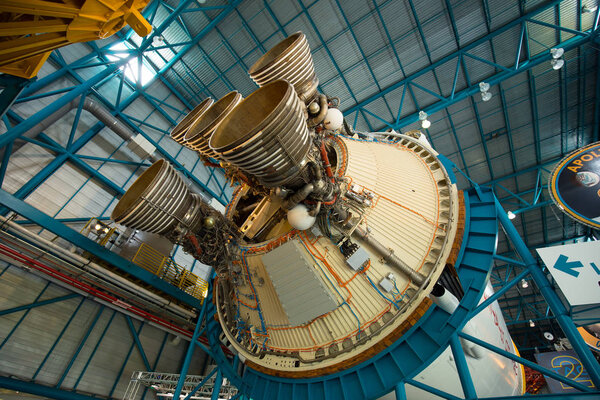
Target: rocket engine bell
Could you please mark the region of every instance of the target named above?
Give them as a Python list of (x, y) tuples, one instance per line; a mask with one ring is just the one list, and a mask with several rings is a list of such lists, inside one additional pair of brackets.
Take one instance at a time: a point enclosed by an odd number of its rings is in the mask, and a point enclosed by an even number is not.
[[(188, 189), (175, 170), (162, 159), (151, 166), (135, 182), (114, 208), (112, 218), (119, 224), (164, 235), (205, 264), (212, 265), (217, 272), (213, 298), (224, 335), (246, 366), (263, 374), (291, 379), (308, 379), (347, 370), (375, 356), (415, 325), (440, 295), (440, 281), (453, 281), (460, 287), (454, 267), (461, 245), (465, 225), (464, 196), (456, 187), (435, 150), (427, 143), (408, 135), (377, 133), (356, 136), (344, 122), (337, 98), (318, 93), (318, 82), (306, 36), (299, 31), (272, 48), (250, 68), (250, 76), (260, 87), (245, 99), (235, 91), (213, 104), (211, 99), (202, 103), (171, 132), (175, 140), (197, 151), (203, 159), (217, 161), (230, 179), (238, 185), (224, 215), (218, 213)], [(505, 380), (489, 387), (490, 394), (505, 395), (521, 392), (522, 376), (514, 372), (510, 361), (494, 359), (488, 370), (507, 374)], [(493, 327), (490, 337), (505, 341), (509, 338), (505, 325), (491, 322), (491, 315), (473, 324)], [(448, 363), (436, 361), (427, 379), (437, 380)], [(492, 362), (480, 351), (472, 350), (474, 362), (484, 365)], [(448, 291), (445, 304), (458, 304), (458, 300)], [(513, 344), (497, 343), (510, 351), (516, 351)], [(495, 322), (502, 315), (491, 308)], [(446, 384), (461, 388), (456, 379)], [(485, 327), (471, 332), (488, 332)]]

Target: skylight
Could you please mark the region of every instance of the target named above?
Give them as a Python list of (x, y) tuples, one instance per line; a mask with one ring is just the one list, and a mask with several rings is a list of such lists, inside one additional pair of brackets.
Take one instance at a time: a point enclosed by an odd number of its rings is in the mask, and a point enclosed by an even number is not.
[[(123, 66), (121, 68), (128, 80), (134, 84), (140, 81), (141, 85), (144, 86), (151, 81), (156, 74), (154, 70), (142, 59), (141, 69), (137, 58), (138, 57), (132, 59)], [(126, 42), (120, 42), (109, 48), (114, 51), (125, 51), (122, 53), (117, 53), (107, 54), (106, 57), (111, 61), (117, 61), (128, 57), (132, 54), (129, 50), (134, 48)], [(141, 73), (141, 82), (139, 78)]]

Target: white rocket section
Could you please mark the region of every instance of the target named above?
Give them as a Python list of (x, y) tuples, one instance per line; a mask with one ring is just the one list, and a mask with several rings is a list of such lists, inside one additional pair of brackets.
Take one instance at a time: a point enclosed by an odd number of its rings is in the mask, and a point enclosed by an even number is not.
[[(478, 397), (487, 397), (521, 395), (524, 389), (524, 373), (521, 365), (497, 354), (467, 341), (462, 341), (470, 373), (477, 392)], [(517, 355), (512, 339), (502, 316), (498, 302), (494, 302), (466, 324), (464, 332)], [(458, 397), (464, 398), (459, 377), (450, 347), (447, 347), (443, 353), (413, 379)], [(439, 397), (407, 384), (406, 392), (408, 400), (439, 400)], [(440, 301), (434, 301), (444, 309), (458, 305), (457, 299), (450, 294), (441, 296)], [(491, 296), (494, 292), (489, 282), (480, 303)], [(395, 400), (395, 393), (391, 392), (379, 400)]]

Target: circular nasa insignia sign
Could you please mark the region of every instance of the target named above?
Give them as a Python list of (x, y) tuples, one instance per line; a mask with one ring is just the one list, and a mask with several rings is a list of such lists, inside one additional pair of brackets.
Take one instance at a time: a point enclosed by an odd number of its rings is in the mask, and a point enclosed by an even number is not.
[(549, 184), (549, 190), (553, 200), (561, 210), (574, 219), (596, 229), (600, 229), (600, 142), (596, 142), (575, 151), (559, 162), (550, 177)]

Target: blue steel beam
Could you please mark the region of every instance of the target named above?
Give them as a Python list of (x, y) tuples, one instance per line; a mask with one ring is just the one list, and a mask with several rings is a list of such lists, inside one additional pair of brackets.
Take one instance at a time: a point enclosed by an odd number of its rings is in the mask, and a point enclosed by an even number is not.
[(220, 391), (223, 381), (223, 377), (222, 372), (220, 368), (218, 368), (216, 377), (211, 398), (211, 400), (218, 400), (219, 398)]
[(118, 268), (122, 271), (191, 306), (200, 309), (202, 303), (198, 299), (186, 293), (149, 272), (114, 253), (70, 228), (58, 222), (51, 217), (7, 192), (0, 189), (0, 203), (6, 207), (34, 222), (44, 228), (97, 257), (103, 261)]
[(457, 335), (455, 332), (450, 339), (450, 345), (459, 377), (462, 389), (466, 399), (476, 399), (477, 395), (471, 375), (467, 363), (465, 354)]
[(106, 306), (101, 305), (94, 318), (90, 324), (79, 344), (68, 363), (64, 370), (55, 387), (59, 389), (62, 385), (75, 361), (83, 348), (86, 342), (101, 316)]
[(80, 394), (70, 391), (66, 391), (42, 385), (32, 382), (27, 382), (16, 379), (0, 376), (0, 387), (15, 391), (33, 394), (39, 396), (60, 400), (98, 400), (98, 398)]
[(26, 305), (19, 306), (4, 310), (0, 310), (0, 316), (8, 315), (15, 312), (27, 310), (34, 308), (51, 304), (71, 299), (72, 298), (78, 297), (81, 295), (74, 293), (66, 295), (46, 300), (34, 302)]
[(152, 371), (152, 367), (151, 367), (147, 357), (140, 340), (139, 336), (136, 331), (130, 316), (124, 315), (130, 330), (130, 332), (142, 359), (144, 364), (148, 371)]
[(496, 199), (497, 215), (505, 231), (508, 238), (512, 243), (518, 253), (526, 264), (528, 269), (538, 288), (546, 300), (556, 319), (565, 334), (580, 358), (582, 364), (588, 372), (592, 381), (598, 389), (600, 386), (600, 366), (577, 330), (565, 307), (558, 296), (550, 285), (544, 273), (521, 238), (516, 229), (509, 219), (505, 211)]
[(99, 347), (107, 333), (117, 312), (113, 311), (108, 321), (97, 342), (85, 363), (72, 389), (75, 390), (79, 384), (86, 371), (89, 366)]
[[(151, 369), (151, 371), (156, 371), (157, 367), (166, 344), (169, 336), (170, 334), (166, 331), (162, 341)], [(141, 397), (142, 400), (144, 400), (148, 389), (148, 387), (145, 387)]]
[(395, 389), (396, 400), (407, 400), (405, 384), (402, 382), (397, 385)]
[(195, 387), (190, 392), (184, 399), (185, 400), (189, 400), (209, 379), (216, 373), (218, 368), (214, 368), (208, 375), (206, 375), (204, 379)]
[[(438, 67), (454, 59), (459, 59), (464, 54), (480, 45), (509, 30), (514, 27), (524, 24), (527, 20), (560, 3), (560, 0), (554, 0), (510, 22), (488, 34), (474, 41), (455, 52), (439, 60), (403, 79), (389, 86), (379, 93), (369, 97), (366, 99), (345, 110), (344, 114), (349, 115), (359, 110), (363, 107), (390, 92), (407, 84), (414, 79), (434, 70)], [(545, 61), (551, 59), (549, 52), (544, 52), (534, 57), (527, 62), (523, 62), (508, 71), (504, 69), (499, 73), (485, 79), (490, 85), (494, 85), (498, 83)], [(479, 92), (479, 87), (476, 85), (444, 98), (447, 100), (440, 100), (427, 107), (424, 109), (428, 114), (432, 114), (444, 108)], [(584, 32), (582, 36), (578, 36), (559, 45), (567, 50), (577, 47), (591, 40), (593, 36), (594, 31), (589, 32)], [(415, 113), (398, 120), (396, 127), (402, 127), (418, 121), (418, 115)]]
[[(174, 398), (179, 398), (183, 387), (195, 348), (197, 340), (200, 336), (201, 332), (201, 327), (204, 321), (204, 316), (206, 312), (208, 301), (204, 301), (202, 307), (201, 312), (198, 318), (194, 332), (186, 353), (186, 355), (181, 370), (179, 379), (176, 388), (174, 392)], [(213, 283), (209, 281), (209, 286), (208, 290), (210, 291), (210, 287)]]
[(66, 331), (77, 314), (83, 304), (85, 300), (85, 297), (82, 297), (79, 303), (67, 321), (63, 328), (50, 348), (46, 354), (46, 355), (42, 361), (39, 365), (36, 371), (30, 380), (34, 381), (39, 373), (42, 369), (46, 362), (53, 352), (55, 348), (58, 344)]
[[(535, 370), (551, 378), (584, 392), (591, 392), (590, 388), (583, 385), (575, 381), (561, 375), (530, 361), (515, 355), (515, 354), (499, 348), (484, 341), (467, 334), (463, 332), (459, 332), (458, 335), (463, 338), (473, 343), (485, 348), (502, 356), (510, 359)], [(596, 397), (598, 394), (596, 391)]]
[(440, 397), (441, 398), (451, 400), (463, 400), (463, 399), (443, 391), (413, 379), (409, 379), (405, 382), (410, 385), (425, 391)]

